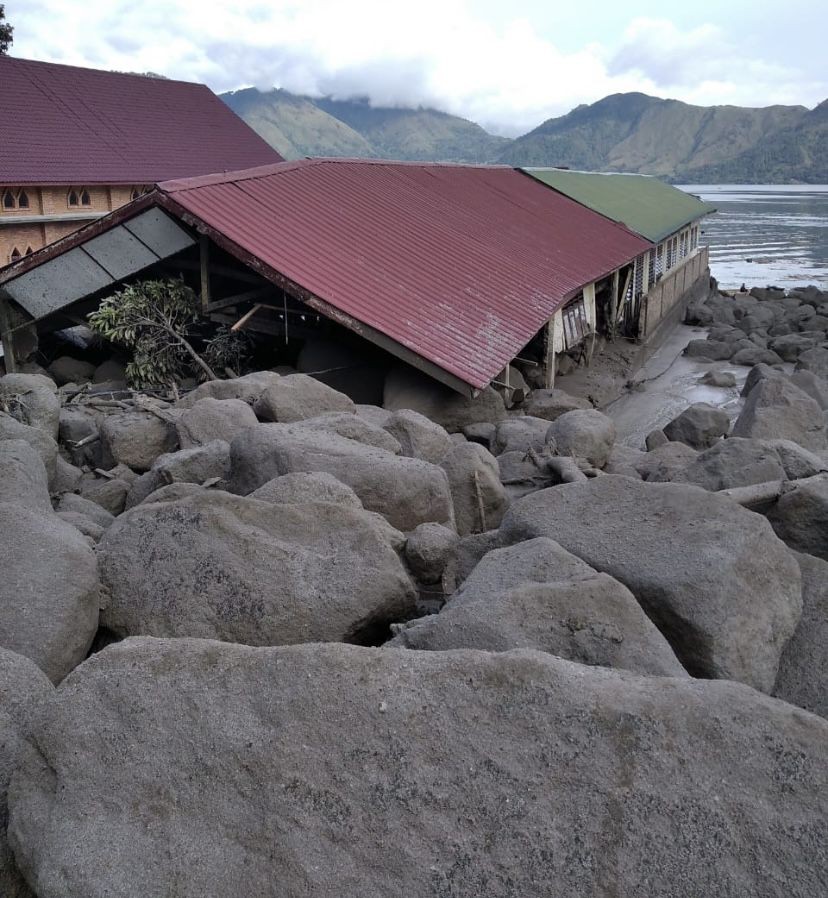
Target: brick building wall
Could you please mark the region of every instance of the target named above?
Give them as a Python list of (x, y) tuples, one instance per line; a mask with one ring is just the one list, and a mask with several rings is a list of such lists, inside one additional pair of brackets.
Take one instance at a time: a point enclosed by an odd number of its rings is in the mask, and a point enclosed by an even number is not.
[(108, 185), (38, 186), (0, 185), (0, 267), (14, 260), (16, 252), (21, 256), (34, 251), (75, 231), (89, 222), (129, 202), (135, 191), (144, 191), (144, 185)]

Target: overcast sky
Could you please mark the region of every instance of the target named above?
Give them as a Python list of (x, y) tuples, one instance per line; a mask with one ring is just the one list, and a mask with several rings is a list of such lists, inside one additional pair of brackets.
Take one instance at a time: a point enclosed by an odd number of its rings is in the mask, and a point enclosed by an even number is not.
[(693, 103), (762, 106), (776, 103), (813, 105), (828, 97), (828, 65), (825, 61), (828, 3), (818, 0), (698, 0), (694, 3), (646, 3), (641, 0), (545, 0), (419, 0), (415, 3), (390, 0), (237, 0), (233, 3), (210, 0), (86, 0), (5, 0), (6, 18), (15, 28), (12, 55), (121, 71), (153, 71), (170, 77), (204, 82), (217, 92), (248, 86), (339, 97), (368, 96), (374, 105), (433, 106), (471, 119), (500, 134), (517, 135), (581, 103), (591, 103), (608, 94), (636, 90)]

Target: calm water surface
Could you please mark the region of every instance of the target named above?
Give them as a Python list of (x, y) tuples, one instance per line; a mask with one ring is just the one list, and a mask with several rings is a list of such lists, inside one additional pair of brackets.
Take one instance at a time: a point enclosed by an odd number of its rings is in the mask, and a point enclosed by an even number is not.
[(710, 270), (723, 289), (736, 289), (744, 282), (748, 287), (774, 285), (788, 288), (796, 285), (815, 284), (828, 290), (828, 185), (680, 185), (682, 189), (715, 205), (719, 211), (705, 220), (703, 238), (710, 246)]

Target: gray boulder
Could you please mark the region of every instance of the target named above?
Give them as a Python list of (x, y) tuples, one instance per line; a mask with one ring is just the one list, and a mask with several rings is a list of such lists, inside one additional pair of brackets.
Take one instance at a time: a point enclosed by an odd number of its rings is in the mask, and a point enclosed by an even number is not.
[(458, 533), (462, 536), (491, 529), (498, 526), (507, 507), (509, 500), (501, 481), (497, 459), (483, 447), (478, 444), (465, 442), (457, 445), (442, 459), (441, 466), (447, 475), (453, 504), (455, 525)]
[(102, 465), (106, 470), (118, 464), (124, 464), (137, 472), (144, 472), (149, 470), (156, 459), (164, 453), (175, 451), (179, 446), (177, 433), (173, 421), (167, 421), (150, 412), (140, 411), (131, 411), (106, 417), (101, 426)]
[(792, 383), (816, 401), (819, 406), (824, 410), (828, 410), (828, 380), (813, 373), (812, 371), (801, 370), (795, 372), (790, 379)]
[(204, 443), (160, 456), (153, 464), (151, 471), (157, 474), (162, 485), (179, 482), (192, 483), (200, 483), (217, 478), (224, 481), (230, 478), (230, 444), (221, 438)]
[(361, 501), (352, 488), (339, 481), (331, 474), (324, 472), (298, 472), (279, 476), (267, 482), (250, 494), (251, 498), (276, 504), (291, 503), (324, 502), (338, 504), (357, 509), (363, 509)]
[(775, 505), (768, 513), (768, 517), (777, 535), (792, 549), (828, 560), (828, 475), (822, 475), (790, 483)]
[(727, 434), (730, 428), (730, 420), (728, 414), (721, 409), (705, 403), (697, 403), (690, 406), (663, 428), (664, 433), (670, 441), (685, 443), (695, 449), (702, 450), (710, 447)]
[(758, 364), (766, 364), (770, 365), (781, 364), (783, 360), (774, 351), (754, 345), (755, 346), (742, 348), (735, 352), (731, 358), (731, 364), (745, 366), (754, 366)]
[(758, 381), (748, 394), (742, 411), (734, 424), (732, 435), (757, 439), (789, 439), (812, 451), (828, 448), (825, 417), (817, 403), (809, 396), (785, 378), (769, 377)]
[(586, 459), (589, 463), (597, 468), (604, 468), (614, 445), (616, 436), (616, 429), (612, 420), (597, 410), (591, 409), (567, 412), (556, 419), (549, 427), (546, 438), (555, 452), (559, 455)]
[(367, 510), (382, 513), (395, 528), (406, 532), (427, 521), (446, 523), (453, 519), (451, 494), (445, 472), (438, 467), (417, 459), (403, 457), (332, 434), (310, 430), (299, 425), (261, 424), (234, 439), (231, 444), (232, 492), (247, 495), (273, 478), (288, 473), (321, 471), (328, 472), (354, 490)]
[(40, 456), (44, 464), (50, 485), (56, 476), (56, 466), (58, 451), (58, 446), (54, 439), (41, 430), (22, 423), (8, 415), (0, 413), (0, 442), (11, 440), (21, 440), (29, 444)]
[(80, 484), (80, 492), (83, 497), (97, 504), (111, 515), (118, 516), (124, 509), (127, 496), (130, 490), (130, 483), (120, 478), (104, 478), (93, 477), (83, 479)]
[(450, 433), (458, 433), (467, 425), (478, 423), (496, 423), (507, 417), (503, 399), (492, 387), (486, 387), (474, 400), (462, 395), (408, 366), (399, 366), (392, 369), (387, 375), (384, 388), (383, 407), (392, 411), (408, 409), (418, 412), (444, 428)]
[(58, 511), (57, 516), (77, 529), (86, 538), (90, 546), (95, 546), (103, 535), (105, 528), (83, 513), (68, 511)]
[(786, 472), (775, 449), (760, 441), (734, 437), (722, 441), (700, 453), (685, 469), (671, 477), (671, 482), (694, 484), (706, 490), (714, 491), (786, 479)]
[(407, 457), (418, 458), (433, 464), (439, 464), (452, 448), (453, 444), (448, 432), (442, 427), (418, 412), (408, 409), (391, 412), (382, 427), (400, 444), (402, 454)]
[(240, 399), (252, 406), (265, 389), (279, 382), (281, 375), (270, 371), (259, 371), (235, 379), (207, 381), (201, 384), (176, 403), (179, 408), (190, 408), (201, 399), (208, 398), (220, 400)]
[(371, 423), (358, 415), (351, 412), (329, 412), (300, 422), (302, 427), (312, 430), (333, 433), (366, 445), (382, 449), (393, 454), (401, 455), (401, 444), (391, 433), (381, 427)]
[(34, 750), (30, 733), (36, 717), (53, 691), (51, 683), (33, 662), (15, 653), (0, 648), (0, 894), (5, 898), (33, 898), (33, 894), (28, 888), (16, 865), (7, 837), (8, 811), (7, 794), (10, 781), (16, 767), (22, 761), (24, 753)]
[(258, 423), (256, 415), (247, 403), (240, 399), (227, 399), (223, 400), (206, 397), (195, 402), (182, 413), (175, 423), (181, 449), (188, 449), (218, 440), (228, 442), (245, 429)]
[(18, 504), (28, 508), (50, 512), (52, 508), (49, 493), (47, 473), (41, 457), (33, 447), (25, 440), (0, 440), (0, 503)]
[(548, 467), (549, 458), (548, 451), (543, 453), (511, 451), (497, 457), (500, 479), (510, 499), (514, 499), (535, 491), (555, 484), (559, 480)]
[(828, 461), (824, 460), (819, 456), (805, 449), (798, 444), (788, 440), (769, 440), (761, 442), (763, 445), (773, 450), (777, 455), (784, 470), (786, 479), (793, 480), (807, 478), (828, 470)]
[(411, 615), (414, 605), (414, 589), (381, 523), (365, 511), (328, 503), (279, 504), (235, 496), (225, 492), (201, 490), (177, 501), (144, 503), (116, 520), (97, 547), (102, 577), (111, 597), (100, 621), (117, 635), (198, 636), (256, 645), (359, 640), (376, 626)]
[(547, 434), (550, 429), (550, 422), (546, 419), (527, 415), (508, 418), (497, 425), (491, 451), (496, 456), (512, 451), (526, 452), (531, 449), (540, 452), (545, 447)]
[(733, 352), (733, 345), (731, 342), (697, 339), (689, 342), (685, 348), (684, 354), (692, 358), (699, 358), (711, 361), (720, 361), (729, 360)]
[(57, 506), (57, 511), (84, 515), (105, 530), (114, 520), (114, 516), (97, 503), (78, 495), (67, 493), (62, 496)]
[(643, 480), (655, 482), (668, 482), (689, 466), (699, 456), (697, 451), (683, 442), (668, 442), (646, 453), (633, 464)]
[(60, 402), (56, 394), (57, 390), (56, 384), (48, 378), (35, 374), (13, 373), (0, 377), (0, 407), (6, 407), (11, 415), (22, 423), (41, 431), (54, 440), (58, 438), (60, 410)]
[(58, 387), (69, 383), (81, 384), (92, 380), (96, 369), (93, 364), (68, 356), (61, 356), (49, 365), (48, 370)]
[(588, 410), (592, 408), (592, 404), (588, 400), (573, 396), (560, 389), (538, 389), (532, 391), (524, 406), (527, 415), (553, 421), (565, 413), (576, 410)]
[[(59, 420), (59, 441), (68, 451), (73, 462), (78, 465), (100, 466), (101, 460), (101, 454), (100, 443), (98, 439), (101, 415), (89, 408), (72, 406), (61, 408)], [(84, 443), (78, 448), (78, 443)]]
[(828, 347), (823, 346), (819, 346), (801, 353), (797, 363), (797, 371), (808, 371), (823, 379), (828, 379)]
[(599, 573), (549, 538), (540, 538), (489, 552), (438, 614), (416, 621), (386, 645), (396, 647), (436, 651), (473, 648), (490, 651), (530, 648), (589, 665), (621, 668), (658, 676), (688, 676), (664, 638), (645, 614), (628, 589), (608, 575)]
[(636, 479), (643, 479), (637, 467), (645, 458), (647, 453), (631, 447), (616, 444), (613, 449), (604, 468), (604, 473), (632, 477)]
[(796, 362), (801, 353), (814, 348), (816, 341), (812, 338), (799, 334), (791, 334), (776, 336), (771, 342), (769, 348), (780, 357), (781, 360), (787, 362)]
[(292, 423), (315, 417), (328, 412), (355, 412), (355, 404), (348, 396), (305, 374), (292, 374), (281, 378), (262, 392), (254, 404), (254, 411), (259, 419), (267, 422)]
[(65, 492), (73, 492), (79, 488), (83, 476), (83, 472), (80, 468), (76, 467), (67, 461), (59, 454), (56, 459), (55, 475), (52, 481), (52, 489), (55, 494), (61, 494)]
[(132, 639), (95, 654), (66, 684), (34, 729), (35, 751), (27, 752), (11, 784), (9, 837), (19, 864), (42, 898), (134, 898), (135, 894), (184, 898), (291, 895), (432, 898), (439, 895), (563, 898), (609, 894), (646, 898), (715, 896), (814, 898), (828, 876), (825, 782), (828, 777), (827, 721), (734, 683), (651, 677), (579, 665), (538, 652), (411, 652), (328, 644), (260, 649), (198, 640)]
[(454, 553), (456, 546), (460, 539), (455, 531), (435, 523), (425, 523), (420, 525), (409, 535), (405, 545), (405, 557), (409, 568), (418, 580), (424, 583), (437, 583), (441, 581), (445, 570)]
[(803, 611), (799, 625), (783, 651), (773, 695), (828, 719), (828, 561), (805, 554), (796, 554), (802, 576)]
[(728, 499), (688, 485), (645, 483), (622, 477), (604, 476), (582, 484), (569, 484), (532, 494), (511, 505), (500, 528), (504, 545), (546, 535), (598, 570), (610, 574), (628, 587), (669, 642), (690, 675), (740, 680), (766, 692), (772, 690), (780, 654), (795, 628), (801, 612), (801, 580), (797, 564), (762, 516), (752, 513)]
[(6, 503), (0, 505), (0, 556), (3, 560), (3, 573), (0, 579), (0, 646), (30, 658), (56, 683), (84, 659), (97, 629), (100, 594), (96, 560), (85, 539), (76, 529), (53, 514)]
[(124, 363), (114, 359), (108, 359), (95, 368), (92, 379), (94, 383), (122, 382), (126, 382), (126, 367)]
[(700, 383), (710, 386), (721, 388), (731, 388), (736, 386), (736, 377), (731, 371), (709, 370), (700, 379)]

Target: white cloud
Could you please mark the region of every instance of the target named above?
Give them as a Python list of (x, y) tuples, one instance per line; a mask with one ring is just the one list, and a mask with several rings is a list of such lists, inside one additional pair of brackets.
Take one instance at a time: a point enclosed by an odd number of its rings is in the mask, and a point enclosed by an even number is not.
[[(472, 0), (422, 0), (416, 5), (377, 0), (272, 0), (240, 0), (232, 5), (218, 0), (112, 0), (85, 4), (86, 16), (64, 0), (29, 0), (19, 9), (7, 4), (7, 15), (15, 26), (15, 55), (130, 71), (154, 71), (172, 77), (203, 81), (218, 91), (253, 85), (263, 88), (278, 86), (299, 93), (368, 96), (375, 105), (430, 105), (467, 117), (501, 133), (520, 134), (549, 117), (612, 93), (636, 90), (703, 103), (802, 102), (796, 71), (740, 58), (714, 25), (701, 24), (684, 33), (667, 20), (636, 18), (624, 32), (620, 48), (597, 41), (565, 52), (556, 41), (554, 5), (539, 6), (530, 17), (500, 15), (496, 25)], [(814, 102), (828, 94), (828, 84), (812, 84)]]

